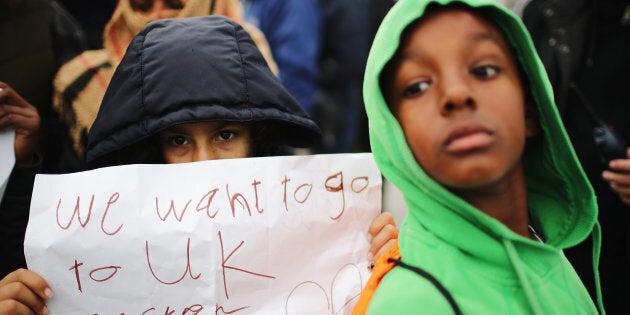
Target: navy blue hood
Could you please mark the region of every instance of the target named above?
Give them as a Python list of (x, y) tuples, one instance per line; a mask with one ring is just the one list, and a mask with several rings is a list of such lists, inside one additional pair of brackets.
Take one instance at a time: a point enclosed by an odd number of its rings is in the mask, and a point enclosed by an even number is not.
[(320, 130), (269, 69), (265, 61), (247, 32), (239, 25), (223, 16), (213, 15), (200, 17), (158, 20), (149, 24), (135, 37), (114, 74), (102, 101), (98, 115), (88, 135), (87, 162), (91, 163), (100, 158), (140, 142), (175, 124), (204, 121), (226, 121), (247, 123), (266, 121), (274, 144), (301, 147), (311, 146), (320, 135)]

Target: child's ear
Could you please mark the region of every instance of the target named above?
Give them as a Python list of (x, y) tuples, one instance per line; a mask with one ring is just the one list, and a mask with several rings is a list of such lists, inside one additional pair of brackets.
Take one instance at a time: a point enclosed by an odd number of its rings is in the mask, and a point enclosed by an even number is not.
[(536, 104), (531, 100), (527, 100), (525, 107), (525, 118), (526, 136), (529, 138), (533, 137), (539, 134), (542, 129), (540, 125), (539, 115)]

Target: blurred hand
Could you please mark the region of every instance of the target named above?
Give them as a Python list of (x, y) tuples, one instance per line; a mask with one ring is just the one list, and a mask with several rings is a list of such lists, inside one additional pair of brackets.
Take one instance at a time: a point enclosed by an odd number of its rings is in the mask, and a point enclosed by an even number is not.
[(0, 281), (0, 315), (45, 314), (49, 313), (44, 301), (52, 296), (52, 292), (45, 280), (34, 272), (24, 269), (19, 269), (7, 275), (7, 276)]
[[(610, 161), (609, 165), (609, 169), (603, 172), (602, 176), (610, 185), (611, 189), (617, 193), (620, 199), (625, 205), (630, 206), (630, 159), (618, 159)], [(627, 155), (630, 156), (630, 147), (627, 150)]]
[(390, 249), (394, 244), (398, 237), (398, 229), (392, 215), (387, 212), (383, 212), (376, 217), (369, 226), (368, 233), (368, 239), (371, 245), (368, 254), (368, 262), (373, 263), (375, 259)]
[(14, 150), (17, 164), (32, 164), (35, 160), (35, 154), (38, 138), (40, 123), (40, 117), (35, 107), (23, 99), (20, 95), (4, 82), (0, 82), (0, 130), (10, 127), (14, 128), (16, 132)]

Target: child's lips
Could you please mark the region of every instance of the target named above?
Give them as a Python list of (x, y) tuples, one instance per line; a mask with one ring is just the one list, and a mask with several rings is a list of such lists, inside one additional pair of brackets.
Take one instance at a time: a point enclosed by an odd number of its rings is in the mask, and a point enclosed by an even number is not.
[(494, 133), (484, 128), (478, 127), (469, 127), (465, 128), (461, 128), (454, 131), (450, 134), (445, 143), (445, 148), (448, 153), (464, 153), (469, 151), (483, 149), (491, 145), (495, 141)]

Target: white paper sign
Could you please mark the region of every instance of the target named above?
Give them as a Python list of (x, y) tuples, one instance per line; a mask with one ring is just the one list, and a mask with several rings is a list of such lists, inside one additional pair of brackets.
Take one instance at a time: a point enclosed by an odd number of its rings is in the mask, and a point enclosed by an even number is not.
[(381, 210), (381, 176), (370, 153), (253, 158), (166, 165), (129, 165), (64, 175), (37, 175), (35, 183), (25, 243), (25, 252), (29, 268), (47, 278), (55, 294), (48, 304), (52, 314), (349, 314), (369, 276), (366, 258), (368, 249), (367, 230), (370, 222)]
[(0, 130), (0, 202), (2, 199), (8, 183), (9, 178), (15, 164), (14, 141), (15, 137), (15, 133), (14, 129), (7, 129), (3, 130)]

